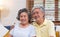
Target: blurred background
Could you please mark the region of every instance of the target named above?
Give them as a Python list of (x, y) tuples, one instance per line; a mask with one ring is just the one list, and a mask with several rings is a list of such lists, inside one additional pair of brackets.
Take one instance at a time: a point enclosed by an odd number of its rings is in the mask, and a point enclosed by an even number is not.
[(55, 26), (56, 33), (57, 37), (60, 37), (60, 0), (0, 0), (0, 19), (3, 25), (4, 26), (8, 28), (9, 29), (11, 28), (9, 27), (13, 25), (17, 22), (20, 22), (18, 21), (17, 21), (16, 17), (17, 17), (18, 10), (22, 8), (26, 8), (30, 10), (31, 12), (32, 7), (36, 5), (43, 6), (45, 7), (45, 18), (46, 18), (54, 22)]

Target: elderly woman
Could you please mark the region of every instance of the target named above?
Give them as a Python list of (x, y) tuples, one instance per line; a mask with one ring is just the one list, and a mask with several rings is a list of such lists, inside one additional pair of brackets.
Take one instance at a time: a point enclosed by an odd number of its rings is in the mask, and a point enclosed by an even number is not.
[(18, 16), (17, 18), (20, 22), (20, 23), (15, 25), (14, 27), (10, 32), (10, 37), (35, 37), (35, 30), (34, 26), (30, 24), (30, 14), (26, 8), (22, 8), (24, 9), (20, 9), (18, 12)]

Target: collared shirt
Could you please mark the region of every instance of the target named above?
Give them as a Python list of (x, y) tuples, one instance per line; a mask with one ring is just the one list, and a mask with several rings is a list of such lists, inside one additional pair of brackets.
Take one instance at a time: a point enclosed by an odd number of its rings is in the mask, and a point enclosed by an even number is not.
[(33, 22), (34, 27), (35, 25), (36, 31), (36, 36), (39, 37), (48, 37), (52, 36), (56, 37), (55, 34), (54, 23), (52, 21), (45, 19), (43, 24), (39, 25), (35, 22)]

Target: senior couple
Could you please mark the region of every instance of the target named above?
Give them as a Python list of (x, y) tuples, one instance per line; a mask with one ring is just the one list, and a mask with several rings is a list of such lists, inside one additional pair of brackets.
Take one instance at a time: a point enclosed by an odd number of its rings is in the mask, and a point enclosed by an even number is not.
[[(24, 8), (19, 10), (18, 13), (17, 19), (21, 22), (16, 24), (15, 23), (14, 27), (10, 32), (10, 33), (9, 37), (56, 37), (55, 34), (54, 23), (52, 21), (45, 19), (45, 11), (44, 7), (40, 6), (34, 6), (31, 11), (30, 13), (26, 8)], [(35, 19), (35, 21), (31, 23), (31, 19), (32, 17), (34, 21)]]

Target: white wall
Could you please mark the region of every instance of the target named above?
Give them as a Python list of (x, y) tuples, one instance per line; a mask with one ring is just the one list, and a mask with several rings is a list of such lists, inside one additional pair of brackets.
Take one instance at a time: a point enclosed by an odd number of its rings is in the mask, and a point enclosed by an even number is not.
[(5, 1), (4, 5), (9, 9), (9, 15), (8, 16), (1, 19), (2, 20), (2, 24), (5, 26), (13, 25), (14, 22), (16, 22), (16, 18), (18, 10), (22, 8), (26, 8), (26, 0), (5, 0), (4, 3)]
[(56, 31), (59, 31), (60, 33), (60, 26), (56, 26)]

